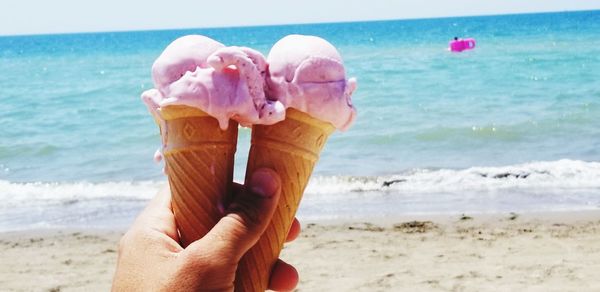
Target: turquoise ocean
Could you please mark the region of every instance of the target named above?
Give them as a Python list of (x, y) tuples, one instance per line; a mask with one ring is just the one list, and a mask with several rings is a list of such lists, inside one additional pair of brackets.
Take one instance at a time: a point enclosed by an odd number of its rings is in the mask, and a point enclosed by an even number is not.
[[(267, 55), (271, 46), (283, 36), (295, 33), (321, 36), (335, 45), (343, 56), (348, 75), (357, 77), (359, 87), (352, 99), (360, 114), (352, 129), (332, 135), (314, 172), (298, 215), (301, 220), (383, 218), (413, 214), (498, 213), (600, 209), (600, 11), (390, 21), (250, 27), (0, 37), (0, 231), (34, 228), (94, 227), (99, 228), (126, 227), (166, 180), (160, 164), (153, 163), (153, 154), (160, 144), (158, 129), (140, 99), (141, 92), (152, 87), (150, 68), (154, 60), (173, 39), (188, 34), (203, 34), (228, 45), (249, 46)], [(250, 130), (241, 128), (236, 161), (235, 179), (242, 181), (248, 151)], [(457, 54), (447, 51), (448, 41), (456, 36), (476, 38), (477, 48)]]

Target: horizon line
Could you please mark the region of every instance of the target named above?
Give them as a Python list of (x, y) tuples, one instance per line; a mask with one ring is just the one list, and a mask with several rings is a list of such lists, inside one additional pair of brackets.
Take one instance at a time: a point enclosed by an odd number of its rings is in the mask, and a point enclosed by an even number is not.
[(334, 21), (312, 22), (282, 23), (272, 23), (245, 25), (235, 25), (187, 27), (159, 28), (150, 28), (146, 29), (136, 28), (136, 29), (85, 31), (59, 32), (37, 33), (9, 34), (0, 34), (0, 38), (9, 37), (27, 37), (38, 36), (61, 35), (94, 34), (124, 33), (139, 32), (153, 32), (177, 30), (194, 30), (223, 29), (255, 28), (279, 26), (303, 26), (310, 25), (333, 24), (358, 23), (397, 21), (426, 20), (462, 18), (489, 17), (519, 15), (548, 14), (563, 13), (575, 13), (600, 11), (600, 9), (576, 9), (574, 10), (557, 10), (551, 11), (529, 12), (501, 13), (495, 13), (471, 15), (456, 15), (442, 16), (420, 17), (393, 18), (375, 19), (352, 20)]

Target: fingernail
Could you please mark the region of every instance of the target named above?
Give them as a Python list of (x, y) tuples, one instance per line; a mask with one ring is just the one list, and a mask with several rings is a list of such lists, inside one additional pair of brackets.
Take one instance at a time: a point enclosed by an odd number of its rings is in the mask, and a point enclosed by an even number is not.
[(250, 187), (253, 193), (257, 195), (262, 197), (269, 198), (276, 194), (278, 190), (278, 181), (274, 172), (266, 169), (259, 169), (253, 173), (251, 180)]

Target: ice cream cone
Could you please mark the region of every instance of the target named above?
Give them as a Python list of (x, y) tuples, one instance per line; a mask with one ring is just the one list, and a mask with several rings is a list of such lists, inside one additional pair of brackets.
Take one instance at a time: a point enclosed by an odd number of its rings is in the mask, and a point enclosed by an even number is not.
[(167, 106), (160, 109), (160, 115), (164, 122), (161, 127), (161, 133), (164, 143), (163, 155), (166, 163), (166, 171), (172, 195), (172, 205), (176, 221), (181, 237), (181, 243), (184, 247), (205, 235), (218, 221), (222, 215), (222, 202), (231, 189), (233, 176), (234, 156), (236, 149), (238, 126), (236, 122), (230, 121), (228, 128), (224, 131), (220, 129), (217, 120), (202, 111), (195, 108), (184, 106)]
[(252, 129), (252, 138), (246, 174), (246, 183), (256, 169), (265, 167), (275, 170), (281, 177), (281, 197), (271, 222), (255, 246), (246, 253), (239, 264), (236, 276), (235, 291), (266, 291), (272, 267), (278, 258), (294, 218), (304, 191), (321, 152), (329, 136), (336, 129), (330, 123), (321, 121), (312, 117), (305, 113), (290, 108), (287, 111), (285, 120), (273, 125), (254, 125)]

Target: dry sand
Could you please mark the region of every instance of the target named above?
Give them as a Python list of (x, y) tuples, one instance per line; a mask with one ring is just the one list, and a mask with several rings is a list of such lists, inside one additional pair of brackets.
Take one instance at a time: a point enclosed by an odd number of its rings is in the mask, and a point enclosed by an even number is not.
[[(282, 258), (296, 266), (302, 278), (297, 291), (563, 291), (600, 291), (600, 211), (588, 212), (514, 215), (509, 214), (489, 215), (412, 217), (385, 221), (379, 220), (368, 223), (324, 222), (305, 224), (301, 236), (284, 250)], [(23, 231), (0, 234), (0, 291), (109, 291), (115, 264), (117, 244), (122, 232), (108, 231)]]

